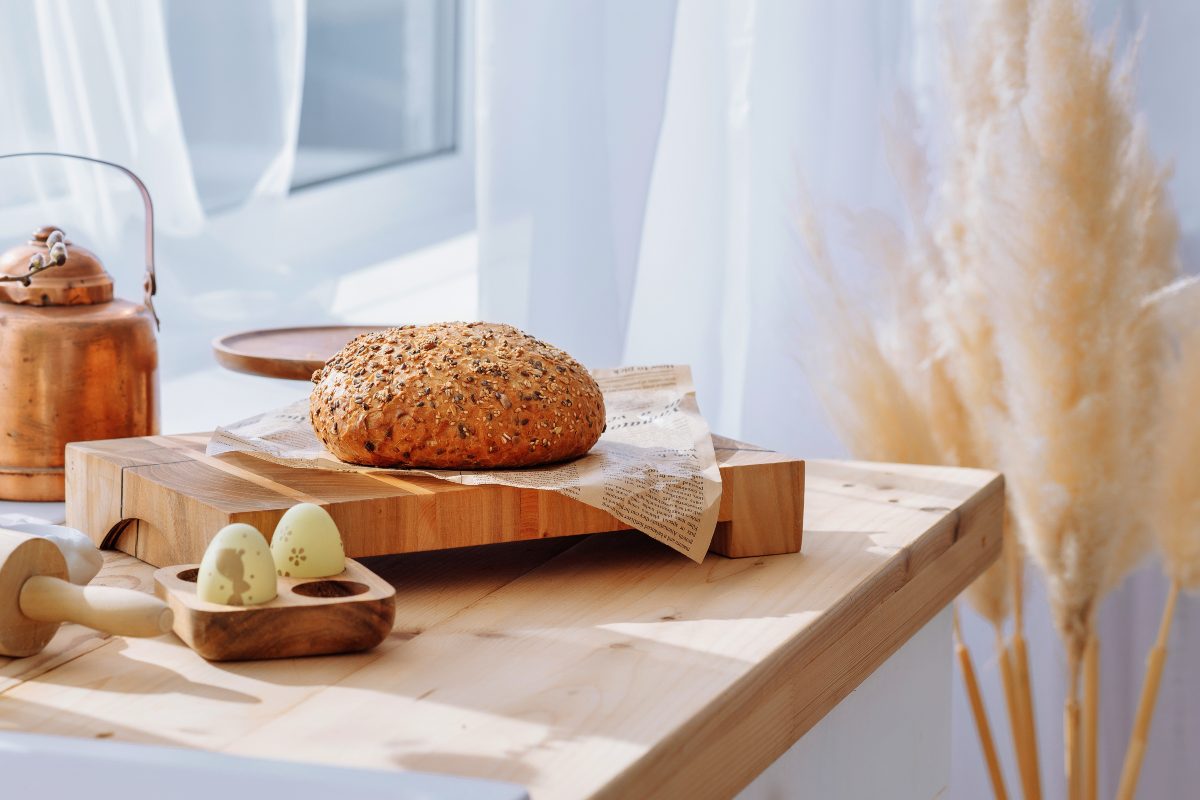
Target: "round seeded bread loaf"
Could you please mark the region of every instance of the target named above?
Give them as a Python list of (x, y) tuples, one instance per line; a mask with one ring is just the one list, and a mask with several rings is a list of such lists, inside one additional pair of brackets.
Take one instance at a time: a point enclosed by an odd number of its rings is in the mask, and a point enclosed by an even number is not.
[(421, 326), (405, 326), (363, 335), (352, 341), (314, 374), (309, 414), (316, 434), (334, 456), (345, 462), (374, 466), (445, 468), (499, 468), (528, 466), (559, 461), (584, 454), (596, 443), (606, 424), (603, 396), (591, 374), (568, 354), (509, 325), (453, 322)]

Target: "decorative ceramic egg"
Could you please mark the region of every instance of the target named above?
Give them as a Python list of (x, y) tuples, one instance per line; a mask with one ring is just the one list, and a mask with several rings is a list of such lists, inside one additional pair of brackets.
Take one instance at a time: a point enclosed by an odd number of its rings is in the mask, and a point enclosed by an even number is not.
[(277, 596), (276, 577), (270, 548), (264, 536), (253, 526), (242, 523), (234, 523), (226, 526), (219, 531), (207, 547), (197, 575), (197, 595), (203, 601), (227, 605), (256, 605), (268, 602)]
[(282, 577), (301, 578), (317, 578), (333, 576), (345, 571), (345, 556), (340, 533), (333, 519), (323, 507), (309, 503), (301, 503), (289, 509), (279, 521), (272, 537), (271, 549), (277, 574)]

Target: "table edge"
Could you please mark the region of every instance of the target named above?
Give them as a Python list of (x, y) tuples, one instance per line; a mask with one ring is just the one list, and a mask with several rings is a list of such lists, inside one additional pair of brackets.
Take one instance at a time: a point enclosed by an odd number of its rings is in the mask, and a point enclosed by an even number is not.
[[(992, 479), (940, 520), (849, 595), (741, 677), (715, 701), (663, 739), (591, 797), (597, 798), (648, 797), (732, 797), (793, 745), (1000, 556), (1004, 507), (1004, 477), (994, 472)], [(885, 629), (879, 622), (900, 615), (895, 609), (910, 607), (902, 626)], [(839, 676), (829, 683), (814, 682), (812, 676), (825, 670)], [(923, 564), (920, 550), (933, 546), (938, 552)], [(853, 669), (839, 668), (849, 657)], [(810, 650), (828, 640), (818, 653)]]

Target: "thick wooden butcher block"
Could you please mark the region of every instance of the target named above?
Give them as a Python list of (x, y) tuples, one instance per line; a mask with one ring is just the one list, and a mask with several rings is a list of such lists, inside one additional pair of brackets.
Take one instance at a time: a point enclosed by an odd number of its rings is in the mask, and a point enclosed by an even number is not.
[[(629, 529), (608, 513), (555, 492), (497, 486), (466, 487), (428, 476), (337, 472), (286, 467), (243, 454), (205, 455), (209, 434), (144, 437), (70, 444), (67, 449), (67, 524), (86, 532), (101, 547), (117, 549), (159, 567), (200, 561), (210, 539), (225, 525), (236, 522), (250, 523), (269, 536), (282, 514), (298, 502), (311, 502), (325, 507), (340, 527), (348, 557), (366, 557)], [(710, 551), (734, 558), (796, 552), (801, 548), (804, 487), (804, 461), (721, 437), (713, 437), (723, 485), (717, 528)]]

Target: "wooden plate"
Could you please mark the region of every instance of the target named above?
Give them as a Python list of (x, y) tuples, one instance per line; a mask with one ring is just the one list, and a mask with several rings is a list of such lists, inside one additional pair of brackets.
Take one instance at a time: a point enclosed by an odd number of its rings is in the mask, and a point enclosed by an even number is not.
[(174, 631), (184, 642), (207, 660), (224, 661), (293, 657), (362, 651), (378, 645), (391, 631), (395, 610), (395, 588), (357, 562), (347, 559), (345, 571), (329, 578), (278, 578), (278, 596), (270, 602), (254, 606), (227, 606), (205, 602), (196, 596), (197, 564), (161, 568), (154, 573), (156, 593), (174, 610)]
[(236, 371), (260, 376), (308, 381), (315, 370), (320, 369), (326, 361), (347, 343), (359, 335), (384, 329), (390, 326), (360, 326), (338, 325), (282, 328), (257, 330), (228, 335), (215, 339), (212, 344), (217, 361), (224, 367)]

